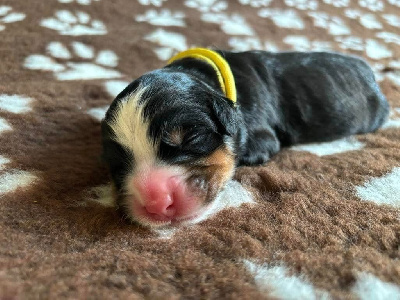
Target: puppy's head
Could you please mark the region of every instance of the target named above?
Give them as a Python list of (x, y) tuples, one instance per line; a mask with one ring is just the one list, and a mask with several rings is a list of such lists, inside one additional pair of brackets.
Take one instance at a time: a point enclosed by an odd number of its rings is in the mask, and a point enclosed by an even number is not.
[(187, 74), (162, 69), (147, 74), (133, 82), (113, 101), (102, 122), (103, 156), (109, 168), (117, 193), (117, 203), (122, 212), (132, 220), (147, 226), (160, 226), (187, 221), (201, 214), (214, 199), (218, 193), (232, 176), (235, 164), (235, 158), (233, 146), (233, 139), (237, 129), (237, 113), (230, 101), (206, 84)]

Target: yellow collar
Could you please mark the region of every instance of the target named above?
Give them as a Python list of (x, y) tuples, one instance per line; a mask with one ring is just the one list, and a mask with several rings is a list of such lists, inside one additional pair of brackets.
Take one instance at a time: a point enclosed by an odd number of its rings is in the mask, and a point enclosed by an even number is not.
[(172, 63), (172, 62), (186, 57), (190, 57), (198, 59), (203, 61), (207, 63), (212, 66), (216, 73), (222, 90), (227, 98), (231, 100), (235, 106), (236, 102), (236, 90), (234, 78), (231, 70), (229, 65), (225, 59), (221, 55), (214, 51), (209, 49), (203, 48), (193, 48), (179, 53), (173, 57), (168, 61), (168, 64)]

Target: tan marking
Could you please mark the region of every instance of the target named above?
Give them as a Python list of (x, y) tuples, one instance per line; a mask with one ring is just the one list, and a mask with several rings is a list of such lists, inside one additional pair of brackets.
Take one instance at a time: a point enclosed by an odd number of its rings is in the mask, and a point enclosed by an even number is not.
[(209, 188), (205, 202), (209, 202), (213, 200), (219, 191), (225, 184), (229, 180), (231, 179), (234, 173), (235, 161), (234, 154), (225, 146), (216, 150), (212, 154), (205, 158), (201, 160), (201, 167), (197, 170), (204, 175), (205, 175), (209, 182)]
[(133, 153), (136, 161), (140, 163), (143, 162), (149, 165), (153, 164), (156, 161), (157, 147), (149, 137), (148, 135), (149, 123), (143, 116), (143, 106), (138, 104), (146, 88), (139, 87), (137, 91), (120, 102), (112, 120), (110, 121), (110, 125), (115, 134), (115, 140)]

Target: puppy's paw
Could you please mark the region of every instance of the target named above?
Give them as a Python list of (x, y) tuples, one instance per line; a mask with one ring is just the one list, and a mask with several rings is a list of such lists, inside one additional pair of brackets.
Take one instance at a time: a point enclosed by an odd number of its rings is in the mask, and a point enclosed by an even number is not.
[(273, 131), (270, 129), (263, 129), (263, 130), (252, 131), (250, 138), (248, 140), (243, 152), (238, 156), (239, 166), (244, 165), (252, 166), (265, 164), (268, 160), (280, 150), (280, 143)]
[(265, 153), (261, 152), (255, 153), (247, 153), (243, 155), (239, 158), (239, 165), (242, 166), (251, 166), (262, 165), (266, 163), (269, 160), (270, 156), (269, 152), (267, 150)]

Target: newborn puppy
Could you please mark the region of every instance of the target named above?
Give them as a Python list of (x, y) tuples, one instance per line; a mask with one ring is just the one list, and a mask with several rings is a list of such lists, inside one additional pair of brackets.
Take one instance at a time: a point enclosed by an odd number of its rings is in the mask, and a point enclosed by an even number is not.
[[(121, 211), (132, 220), (147, 226), (159, 226), (184, 222), (201, 215), (233, 175), (236, 166), (263, 164), (283, 147), (300, 143), (323, 142), (359, 133), (372, 132), (381, 126), (388, 114), (389, 107), (376, 82), (372, 71), (364, 61), (354, 57), (331, 53), (302, 53), (296, 52), (274, 53), (255, 51), (237, 53), (226, 51), (215, 51), (214, 55), (228, 65), (228, 70), (219, 70), (209, 61), (191, 56), (176, 59), (165, 67), (148, 73), (135, 80), (116, 97), (102, 122), (103, 156), (108, 165), (116, 190), (117, 203)], [(233, 75), (234, 83), (228, 81), (222, 73)], [(226, 96), (230, 87), (237, 96), (237, 103), (234, 95)]]

